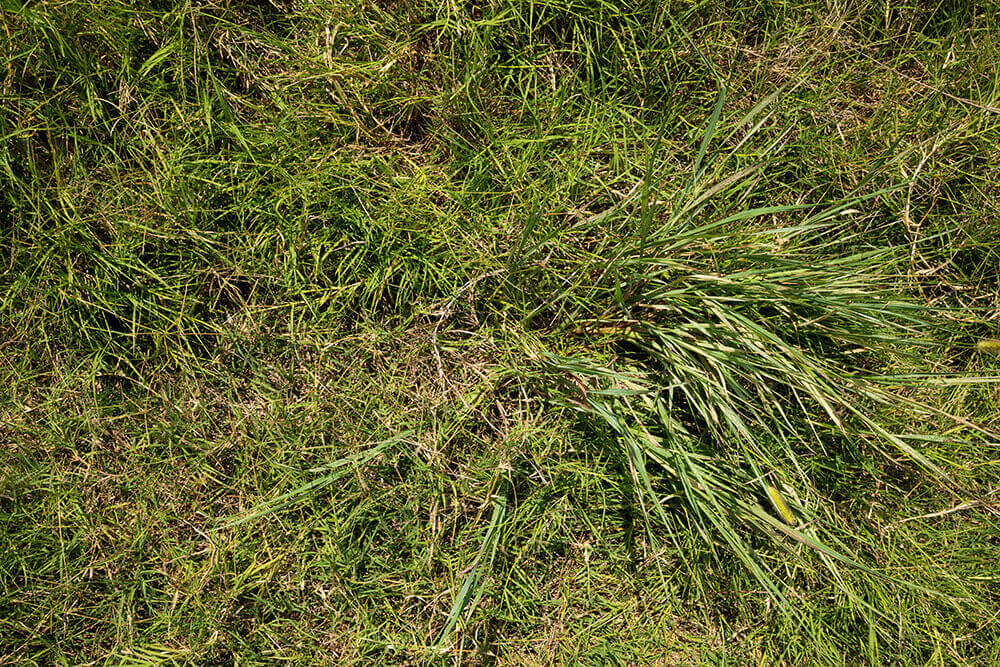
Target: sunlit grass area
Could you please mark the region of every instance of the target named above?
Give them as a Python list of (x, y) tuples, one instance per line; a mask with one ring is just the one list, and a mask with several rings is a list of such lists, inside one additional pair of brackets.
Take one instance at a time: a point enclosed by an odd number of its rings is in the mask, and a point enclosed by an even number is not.
[(0, 652), (2, 664), (994, 664), (1000, 660), (1000, 10), (994, 3), (668, 2), (530, 0), (6, 2), (0, 5)]

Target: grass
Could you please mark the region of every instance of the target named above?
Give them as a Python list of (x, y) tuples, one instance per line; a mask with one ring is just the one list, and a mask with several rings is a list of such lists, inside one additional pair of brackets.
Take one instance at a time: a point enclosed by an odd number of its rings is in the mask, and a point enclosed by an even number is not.
[(1000, 235), (1000, 26), (992, 3), (911, 3), (886, 7), (781, 1), (615, 3), (593, 0), (195, 2), (7, 2), (0, 2), (0, 515), (0, 662), (7, 664), (809, 664), (991, 664), (1000, 660), (998, 563)]

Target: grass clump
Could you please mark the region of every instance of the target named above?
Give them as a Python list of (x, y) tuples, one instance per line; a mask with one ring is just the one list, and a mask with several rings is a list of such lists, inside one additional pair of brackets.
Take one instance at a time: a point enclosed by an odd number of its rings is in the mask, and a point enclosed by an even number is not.
[(810, 2), (631, 3), (576, 1), (221, 3), (7, 3), (2, 5), (0, 109), (0, 443), (0, 657), (9, 663), (490, 663), (901, 662), (979, 664), (997, 661), (997, 371), (997, 73), (997, 13), (974, 7), (839, 8)]

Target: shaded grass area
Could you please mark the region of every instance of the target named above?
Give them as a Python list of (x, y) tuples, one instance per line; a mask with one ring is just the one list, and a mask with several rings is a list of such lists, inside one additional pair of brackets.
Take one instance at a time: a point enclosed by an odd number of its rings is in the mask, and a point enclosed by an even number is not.
[(998, 358), (979, 343), (999, 337), (998, 7), (922, 3), (866, 9), (807, 2), (607, 3), (600, 0), (453, 2), (101, 2), (2, 4), (0, 275), (0, 656), (9, 663), (401, 663), (439, 660), (459, 664), (782, 662), (985, 664), (998, 661)]

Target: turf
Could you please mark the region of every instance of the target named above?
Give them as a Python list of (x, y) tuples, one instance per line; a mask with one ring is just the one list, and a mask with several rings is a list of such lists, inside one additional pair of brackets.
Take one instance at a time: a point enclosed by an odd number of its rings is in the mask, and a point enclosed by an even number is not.
[(995, 3), (641, 2), (534, 0), (2, 2), (0, 9), (0, 656), (2, 664), (992, 664), (1000, 661), (1000, 355), (1000, 8)]

